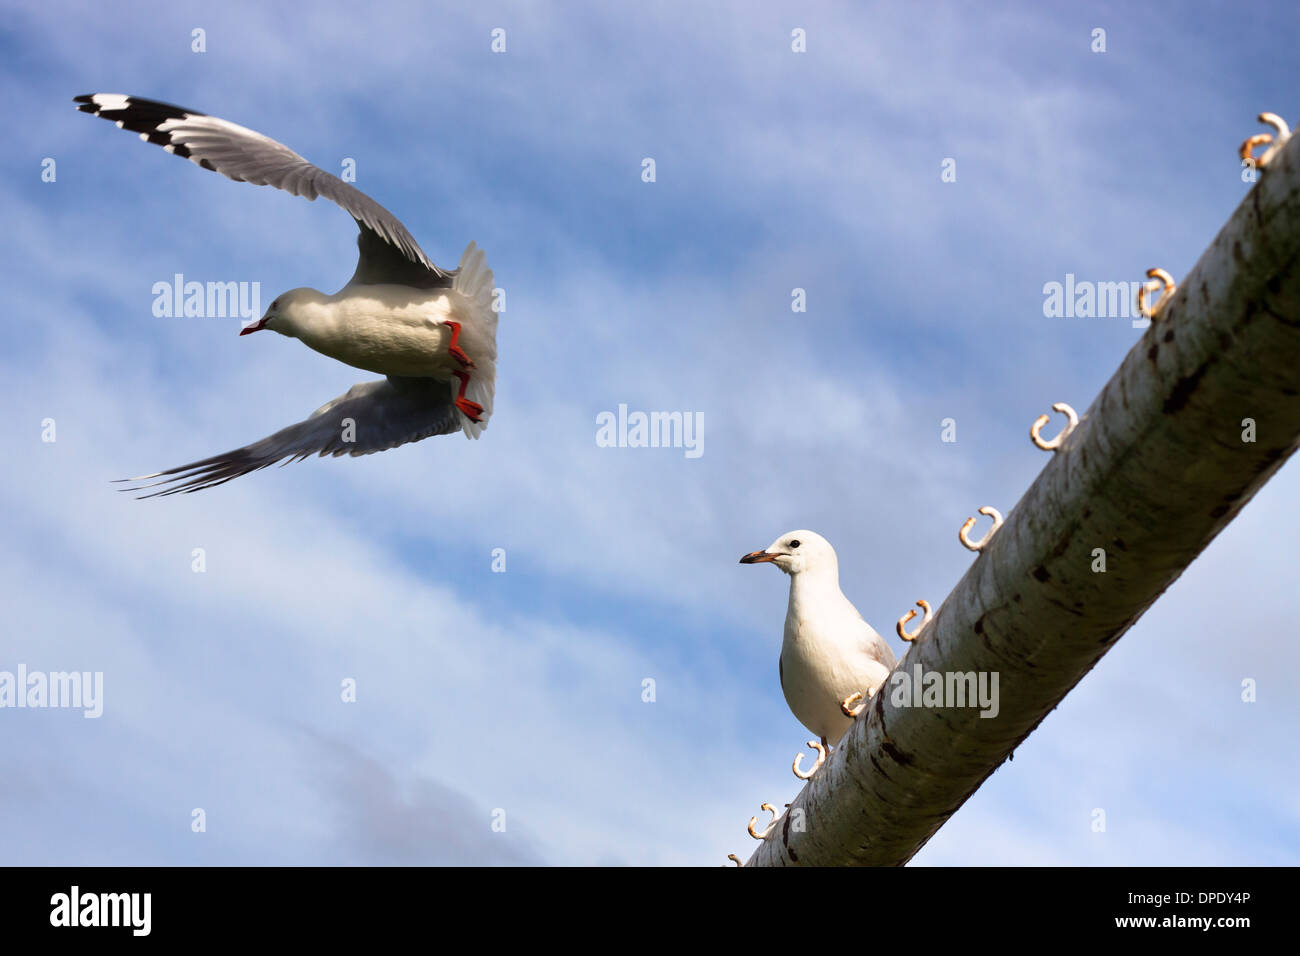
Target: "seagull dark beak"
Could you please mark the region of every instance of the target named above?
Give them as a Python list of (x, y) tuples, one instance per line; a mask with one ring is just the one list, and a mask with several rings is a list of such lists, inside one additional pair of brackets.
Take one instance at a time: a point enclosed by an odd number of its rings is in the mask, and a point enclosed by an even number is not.
[(778, 555), (764, 551), (755, 551), (741, 557), (739, 563), (744, 564), (766, 563), (773, 562)]
[(241, 336), (264, 329), (268, 320), (267, 317), (263, 317), (263, 318), (254, 323), (242, 328), (239, 334)]

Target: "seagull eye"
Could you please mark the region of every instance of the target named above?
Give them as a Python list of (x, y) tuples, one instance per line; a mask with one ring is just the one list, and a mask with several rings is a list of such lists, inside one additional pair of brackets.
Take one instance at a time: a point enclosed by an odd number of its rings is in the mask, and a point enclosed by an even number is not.
[(272, 302), (271, 309), (273, 311), (278, 310), (279, 304), (278, 299)]
[(797, 540), (792, 540), (790, 543), (790, 547), (793, 549), (797, 549), (800, 545), (800, 542)]

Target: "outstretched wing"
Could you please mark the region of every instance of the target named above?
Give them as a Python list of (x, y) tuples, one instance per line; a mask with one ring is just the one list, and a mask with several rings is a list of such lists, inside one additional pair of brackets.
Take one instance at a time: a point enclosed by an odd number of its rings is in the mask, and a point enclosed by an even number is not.
[(383, 451), (403, 444), (454, 432), (462, 428), (461, 414), (453, 402), (453, 384), (435, 379), (391, 377), (385, 380), (358, 384), (305, 419), (251, 445), (186, 465), (125, 481), (150, 483), (121, 490), (134, 491), (166, 486), (141, 498), (191, 492), (218, 485), (285, 459), (300, 460), (313, 454), (337, 456), (345, 454), (356, 456)]
[(445, 284), (451, 273), (437, 267), (425, 254), (408, 231), (392, 213), (353, 186), (315, 166), (284, 145), (250, 129), (182, 107), (127, 95), (99, 93), (74, 97), (79, 110), (114, 122), (120, 128), (138, 133), (143, 140), (162, 146), (165, 150), (235, 180), (276, 187), (311, 200), (323, 195), (351, 214), (361, 230), (359, 262), (354, 282), (402, 282), (419, 287)]

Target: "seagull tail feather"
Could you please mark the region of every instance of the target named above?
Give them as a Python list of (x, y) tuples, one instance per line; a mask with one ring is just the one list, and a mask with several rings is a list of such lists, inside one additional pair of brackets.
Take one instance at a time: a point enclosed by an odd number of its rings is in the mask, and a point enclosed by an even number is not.
[(467, 438), (479, 438), (492, 411), (495, 373), (495, 340), (498, 316), (494, 300), (494, 276), (486, 261), (484, 251), (471, 241), (462, 255), (453, 283), (453, 290), (464, 298), (470, 311), (469, 323), (490, 338), (493, 344), (491, 360), (479, 361), (479, 367), (471, 374), (466, 397), (482, 406), (484, 410), (480, 424), (465, 418), (463, 429)]

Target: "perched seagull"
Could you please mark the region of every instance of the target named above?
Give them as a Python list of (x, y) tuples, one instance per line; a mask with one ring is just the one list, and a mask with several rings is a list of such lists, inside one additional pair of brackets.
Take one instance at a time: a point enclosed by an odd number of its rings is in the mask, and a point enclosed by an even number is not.
[(492, 309), (493, 277), (482, 251), (471, 241), (454, 272), (436, 267), (397, 218), (359, 190), (315, 166), (285, 146), (254, 131), (202, 113), (133, 96), (103, 93), (75, 97), (78, 110), (105, 118), (176, 155), (235, 180), (276, 187), (311, 200), (323, 195), (345, 209), (359, 225), (359, 261), (351, 280), (333, 296), (303, 287), (278, 295), (260, 320), (241, 329), (240, 336), (266, 328), (300, 340), (308, 347), (349, 365), (384, 375), (388, 378), (356, 385), (300, 422), (243, 448), (130, 481), (162, 480), (143, 487), (171, 486), (145, 497), (205, 489), (286, 459), (297, 460), (313, 455), (364, 455), (461, 429), (468, 438), (478, 438), (491, 415), (495, 375), (497, 313)]
[(772, 563), (790, 576), (790, 590), (779, 668), (781, 686), (791, 711), (804, 726), (820, 737), (823, 747), (834, 746), (853, 723), (840, 704), (856, 692), (869, 697), (885, 681), (897, 662), (889, 645), (863, 618), (839, 588), (837, 555), (828, 541), (813, 531), (799, 530), (784, 534), (764, 550), (750, 553), (739, 559), (742, 564)]

